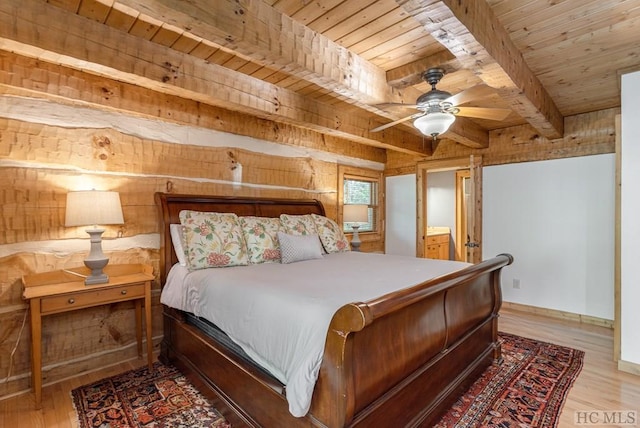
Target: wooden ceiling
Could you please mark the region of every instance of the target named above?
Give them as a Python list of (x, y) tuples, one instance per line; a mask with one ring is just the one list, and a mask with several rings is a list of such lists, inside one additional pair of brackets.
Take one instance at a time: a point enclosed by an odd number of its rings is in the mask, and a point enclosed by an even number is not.
[(619, 73), (640, 68), (640, 0), (375, 0), (192, 0), (3, 0), (0, 6), (0, 49), (216, 106), (370, 145), (409, 153), (430, 154), (422, 136), (409, 121), (373, 134), (369, 129), (416, 112), (410, 108), (381, 108), (378, 103), (414, 103), (417, 97), (431, 88), (420, 76), (429, 67), (443, 67), (447, 72), (437, 88), (455, 94), (480, 83), (496, 88), (494, 93), (467, 105), (506, 108), (512, 111), (504, 121), (492, 121), (459, 117), (444, 137), (472, 147), (488, 147), (490, 130), (528, 124), (545, 138), (562, 138), (565, 117), (620, 106)]

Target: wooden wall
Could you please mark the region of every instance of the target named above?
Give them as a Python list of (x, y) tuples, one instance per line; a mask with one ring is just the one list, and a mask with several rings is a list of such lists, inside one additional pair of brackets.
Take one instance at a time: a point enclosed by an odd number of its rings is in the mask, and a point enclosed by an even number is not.
[[(23, 87), (0, 85), (0, 207), (0, 398), (28, 390), (30, 386), (30, 337), (26, 303), (22, 298), (21, 276), (29, 273), (81, 266), (90, 246), (83, 227), (69, 228), (63, 226), (67, 191), (95, 188), (120, 192), (125, 222), (123, 226), (106, 227), (103, 246), (112, 263), (151, 263), (157, 272), (159, 255), (158, 217), (153, 194), (158, 191), (182, 193), (319, 199), (325, 206), (328, 217), (337, 218), (338, 165), (345, 164), (358, 168), (383, 170), (386, 155), (384, 150), (328, 140), (323, 151), (311, 148), (319, 135), (301, 130), (286, 133), (276, 125), (227, 111), (219, 122), (212, 119), (218, 112), (200, 106), (192, 111), (194, 103), (189, 100), (170, 99), (172, 107), (186, 117), (180, 122), (149, 114), (151, 104), (167, 102), (166, 96), (71, 71), (66, 85), (57, 86), (57, 79), (42, 92), (33, 91), (33, 82), (26, 81)], [(130, 302), (45, 317), (43, 321), (43, 383), (52, 382), (85, 371), (136, 357), (133, 306)], [(135, 109), (104, 109), (104, 105), (77, 102), (106, 87), (117, 88), (125, 95), (118, 101), (127, 105), (127, 96), (146, 100), (144, 115)], [(160, 285), (157, 280), (153, 287), (153, 333), (156, 350), (162, 335)], [(87, 89), (73, 98), (52, 96), (52, 92), (69, 91), (69, 85)], [(384, 241), (367, 243), (367, 250), (384, 250)], [(219, 131), (235, 131), (244, 125), (248, 137)], [(270, 141), (264, 139), (266, 129), (271, 129)]]

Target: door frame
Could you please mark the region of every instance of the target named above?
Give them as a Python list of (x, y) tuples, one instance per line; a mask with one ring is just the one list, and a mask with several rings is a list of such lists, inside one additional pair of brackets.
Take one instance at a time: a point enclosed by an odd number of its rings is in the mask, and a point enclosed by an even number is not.
[(482, 157), (477, 155), (472, 155), (468, 157), (456, 158), (441, 160), (433, 160), (418, 162), (416, 168), (416, 257), (425, 257), (426, 247), (427, 207), (426, 189), (427, 191), (427, 174), (430, 172), (436, 172), (463, 169), (470, 169), (472, 188), (471, 206), (469, 208), (473, 210), (474, 215), (473, 228), (473, 233), (476, 238), (472, 240), (479, 245), (471, 250), (471, 263), (479, 263), (482, 259)]
[[(464, 183), (465, 179), (470, 179), (470, 169), (460, 169), (456, 171), (456, 182), (455, 186), (456, 196), (456, 225), (455, 242), (459, 244), (463, 242), (467, 242), (468, 235), (467, 222), (468, 217), (467, 212), (468, 207), (464, 209), (465, 205), (467, 204), (465, 200), (465, 188)], [(456, 245), (455, 251), (456, 261), (467, 261), (467, 246)]]

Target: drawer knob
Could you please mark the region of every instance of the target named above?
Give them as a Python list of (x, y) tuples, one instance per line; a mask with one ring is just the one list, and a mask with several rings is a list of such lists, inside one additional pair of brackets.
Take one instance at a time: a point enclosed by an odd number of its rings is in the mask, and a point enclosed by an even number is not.
[(73, 304), (75, 303), (75, 299), (73, 298), (69, 298), (68, 301), (69, 304)]
[(122, 290), (121, 293), (122, 295), (126, 295), (127, 294), (127, 290)]

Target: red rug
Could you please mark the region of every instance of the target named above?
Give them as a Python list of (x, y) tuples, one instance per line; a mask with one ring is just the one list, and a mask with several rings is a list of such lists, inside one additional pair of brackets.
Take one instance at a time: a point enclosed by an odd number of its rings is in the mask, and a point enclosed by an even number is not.
[(79, 420), (79, 428), (132, 428), (136, 427), (171, 428), (177, 427), (202, 428), (230, 428), (230, 426), (217, 410), (195, 389), (177, 369), (156, 363), (151, 373), (146, 366), (74, 389), (71, 393)]
[(505, 428), (518, 427), (537, 427), (552, 428), (557, 426), (557, 420), (569, 391), (583, 366), (584, 352), (579, 350), (499, 332), (502, 343), (502, 352), (503, 360), (501, 364), (492, 364), (481, 376), (448, 411), (434, 427), (440, 428), (485, 427)]
[[(493, 363), (448, 411), (436, 425), (437, 428), (470, 427), (522, 428), (527, 427), (556, 427), (558, 417), (570, 388), (582, 368), (584, 352), (569, 348), (504, 333), (500, 333), (502, 344), (503, 361), (500, 365)], [(157, 363), (151, 373), (145, 367), (102, 380), (73, 390), (72, 394), (79, 420), (79, 428), (189, 427), (194, 428), (215, 427), (226, 428), (231, 427), (220, 414), (176, 369)]]

